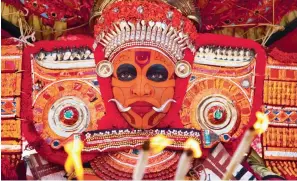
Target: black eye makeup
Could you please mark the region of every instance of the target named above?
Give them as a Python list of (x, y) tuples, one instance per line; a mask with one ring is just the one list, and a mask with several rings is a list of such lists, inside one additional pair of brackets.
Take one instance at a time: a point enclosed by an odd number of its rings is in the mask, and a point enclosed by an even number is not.
[(130, 81), (136, 78), (137, 74), (136, 68), (133, 65), (129, 64), (123, 64), (119, 66), (117, 70), (117, 76), (119, 80), (124, 81)]
[(157, 82), (161, 82), (167, 80), (168, 76), (168, 72), (166, 68), (162, 65), (160, 64), (155, 64), (151, 66), (148, 70), (146, 75), (149, 80)]

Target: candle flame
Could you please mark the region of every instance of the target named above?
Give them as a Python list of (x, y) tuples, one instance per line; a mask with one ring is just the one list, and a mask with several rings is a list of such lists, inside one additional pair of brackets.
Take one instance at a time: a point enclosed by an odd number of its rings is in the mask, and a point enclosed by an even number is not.
[(196, 158), (200, 158), (202, 155), (202, 153), (199, 142), (192, 138), (188, 138), (186, 142), (185, 143), (185, 149), (191, 149), (193, 152), (193, 157)]
[(78, 180), (83, 180), (83, 174), (84, 176), (83, 169), (81, 156), (81, 152), (84, 146), (82, 141), (79, 139), (74, 139), (74, 141), (72, 141), (64, 145), (64, 148), (68, 155), (64, 166), (67, 173), (69, 174), (73, 172), (73, 168), (74, 169), (76, 176)]
[(267, 127), (268, 129), (269, 121), (268, 116), (261, 112), (256, 112), (256, 114), (257, 120), (253, 126), (255, 130), (255, 131), (257, 134), (261, 134), (266, 131)]
[(155, 136), (150, 139), (150, 148), (153, 153), (156, 154), (160, 152), (166, 147), (172, 144), (174, 142), (170, 139), (169, 139), (163, 135), (161, 134)]

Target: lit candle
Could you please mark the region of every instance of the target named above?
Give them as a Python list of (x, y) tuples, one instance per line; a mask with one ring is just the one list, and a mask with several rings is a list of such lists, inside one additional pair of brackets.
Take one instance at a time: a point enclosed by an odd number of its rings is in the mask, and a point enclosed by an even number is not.
[(237, 166), (241, 163), (245, 155), (248, 153), (250, 146), (256, 135), (262, 134), (268, 128), (269, 122), (268, 116), (260, 112), (257, 112), (256, 114), (257, 120), (253, 127), (246, 131), (246, 132), (239, 145), (230, 162), (227, 168), (227, 170), (222, 179), (223, 180), (228, 180), (232, 178), (232, 174)]
[(197, 158), (201, 157), (202, 153), (199, 143), (194, 139), (193, 138), (189, 138), (186, 142), (184, 147), (184, 151), (182, 154), (178, 164), (177, 170), (175, 176), (175, 180), (185, 180), (185, 177), (188, 172), (190, 169), (193, 158)]
[(78, 180), (83, 180), (83, 174), (84, 176), (82, 163), (81, 156), (81, 152), (83, 148), (83, 143), (80, 139), (80, 136), (78, 135), (74, 135), (74, 141), (68, 143), (64, 145), (64, 148), (68, 156), (67, 158), (64, 166), (67, 173), (70, 174), (74, 171), (73, 170), (75, 171), (76, 177)]
[(154, 137), (153, 137), (149, 140), (144, 142), (143, 146), (142, 144), (142, 149), (139, 154), (137, 163), (133, 172), (133, 177), (132, 175), (133, 180), (140, 180), (143, 178), (145, 171), (146, 166), (148, 162), (149, 154), (150, 151), (155, 154), (159, 153), (160, 152), (166, 147), (171, 144), (172, 144), (172, 140), (171, 140), (167, 138), (163, 135), (158, 135)]

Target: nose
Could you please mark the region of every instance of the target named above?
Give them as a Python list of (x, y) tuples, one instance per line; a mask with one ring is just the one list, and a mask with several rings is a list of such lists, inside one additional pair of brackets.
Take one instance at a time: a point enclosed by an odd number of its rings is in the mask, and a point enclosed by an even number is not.
[(142, 79), (141, 80), (136, 82), (136, 84), (131, 87), (131, 94), (134, 96), (152, 96), (154, 92), (154, 90), (152, 86), (147, 83), (147, 82)]

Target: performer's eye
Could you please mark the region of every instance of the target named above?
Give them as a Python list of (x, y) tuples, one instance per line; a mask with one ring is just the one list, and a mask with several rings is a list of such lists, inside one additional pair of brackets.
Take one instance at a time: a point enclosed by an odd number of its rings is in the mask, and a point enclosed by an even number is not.
[(117, 76), (119, 80), (124, 81), (129, 81), (135, 79), (136, 75), (137, 77), (137, 72), (135, 67), (133, 65), (129, 64), (123, 64), (119, 66), (117, 70)]
[(156, 82), (161, 82), (167, 80), (168, 76), (168, 72), (166, 68), (163, 65), (159, 64), (155, 64), (151, 66), (148, 70), (146, 75), (148, 79)]

